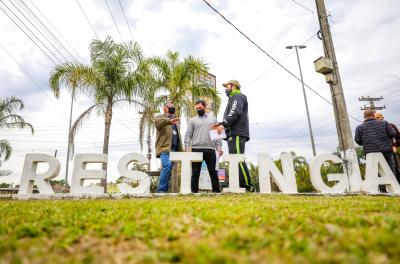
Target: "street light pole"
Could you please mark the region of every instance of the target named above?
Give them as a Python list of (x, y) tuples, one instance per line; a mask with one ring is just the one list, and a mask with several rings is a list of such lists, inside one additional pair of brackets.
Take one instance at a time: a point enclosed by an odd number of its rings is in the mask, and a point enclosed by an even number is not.
[(309, 131), (311, 142), (313, 154), (314, 158), (316, 155), (316, 151), (314, 139), (309, 111), (307, 97), (305, 89), (305, 87), (303, 79), (302, 70), (299, 57), (298, 50), (299, 49), (303, 49), (307, 47), (304, 45), (295, 45), (293, 46), (288, 46), (285, 48), (290, 49), (295, 48), (299, 69), (301, 81), (303, 92), (304, 99), (306, 110), (307, 117), (308, 123)]

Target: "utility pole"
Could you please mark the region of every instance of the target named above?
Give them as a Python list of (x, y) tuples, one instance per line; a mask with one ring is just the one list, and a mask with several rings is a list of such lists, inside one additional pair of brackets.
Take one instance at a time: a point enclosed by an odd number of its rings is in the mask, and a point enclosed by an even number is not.
[(294, 46), (296, 52), (299, 69), (301, 80), (303, 92), (303, 95), (305, 103), (307, 118), (308, 123), (309, 131), (311, 142), (313, 154), (314, 158), (316, 155), (316, 149), (314, 139), (311, 122), (308, 105), (307, 97), (303, 79), (302, 71), (299, 57), (298, 50), (299, 49), (303, 49), (307, 47), (304, 45), (296, 45), (292, 46), (288, 46), (285, 48), (289, 49), (293, 49)]
[[(340, 149), (345, 152), (350, 149), (354, 149), (353, 138), (348, 115), (347, 109), (342, 87), (340, 76), (333, 43), (327, 16), (324, 0), (316, 0), (316, 5), (322, 38), (325, 56), (327, 58), (320, 58), (325, 60), (330, 66), (328, 71), (318, 70), (316, 64), (316, 70), (321, 73), (325, 74), (326, 80), (330, 87), (335, 117)], [(315, 64), (319, 61), (317, 60)]]
[(382, 110), (386, 108), (386, 106), (375, 106), (375, 102), (378, 102), (384, 99), (381, 95), (381, 97), (371, 97), (369, 96), (365, 97), (363, 96), (359, 98), (359, 101), (364, 101), (369, 102), (370, 105), (369, 106), (363, 105), (365, 106), (360, 109), (364, 111), (367, 110)]
[(331, 93), (332, 101), (336, 123), (337, 132), (339, 141), (339, 148), (342, 153), (343, 167), (344, 171), (348, 178), (349, 183), (348, 192), (358, 192), (362, 190), (361, 173), (358, 164), (357, 155), (355, 151), (352, 133), (342, 86), (332, 38), (328, 21), (328, 17), (326, 12), (324, 0), (316, 0), (316, 5), (323, 44), (325, 57), (322, 57), (315, 61), (314, 64), (316, 71), (325, 75), (326, 81), (329, 84)]

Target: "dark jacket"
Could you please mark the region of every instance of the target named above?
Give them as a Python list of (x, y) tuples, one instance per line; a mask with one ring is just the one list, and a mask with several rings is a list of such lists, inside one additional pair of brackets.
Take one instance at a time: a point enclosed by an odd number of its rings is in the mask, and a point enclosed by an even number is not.
[[(171, 118), (169, 114), (163, 114), (156, 116), (155, 120), (156, 132), (156, 155), (158, 158), (160, 154), (164, 152), (168, 152), (168, 154), (171, 150), (172, 138), (172, 129)], [(178, 151), (182, 150), (180, 133), (179, 130), (179, 126), (177, 125), (178, 134), (179, 142), (179, 147)]]
[(391, 139), (395, 137), (396, 133), (394, 129), (390, 126), (388, 122), (380, 120), (372, 119), (366, 119), (363, 124), (359, 125), (356, 129), (355, 136), (355, 140), (358, 145), (362, 146), (365, 154), (376, 152), (392, 152), (392, 148)]
[(228, 138), (232, 136), (238, 136), (245, 137), (247, 142), (250, 139), (249, 130), (248, 106), (247, 97), (239, 91), (233, 94), (229, 99), (228, 104), (224, 113), (224, 118), (222, 124), (224, 126), (226, 134)]
[(390, 123), (390, 125), (396, 132), (396, 134), (393, 140), (392, 139), (392, 144), (393, 146), (398, 148), (399, 146), (400, 148), (400, 133), (399, 129), (396, 126), (396, 125)]

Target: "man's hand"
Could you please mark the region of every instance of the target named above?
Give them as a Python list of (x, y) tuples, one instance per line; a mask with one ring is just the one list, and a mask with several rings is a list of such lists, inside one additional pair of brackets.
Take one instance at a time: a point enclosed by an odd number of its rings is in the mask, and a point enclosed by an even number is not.
[(224, 132), (224, 126), (221, 125), (217, 127), (217, 132), (219, 135), (222, 134), (223, 130)]
[(218, 128), (220, 126), (218, 125), (220, 124), (216, 123), (214, 124), (209, 128), (212, 130), (214, 130)]
[(179, 122), (180, 120), (180, 118), (173, 118), (171, 119), (170, 120), (171, 124), (173, 125)]
[(395, 146), (393, 146), (393, 152), (396, 153), (397, 153), (397, 147)]

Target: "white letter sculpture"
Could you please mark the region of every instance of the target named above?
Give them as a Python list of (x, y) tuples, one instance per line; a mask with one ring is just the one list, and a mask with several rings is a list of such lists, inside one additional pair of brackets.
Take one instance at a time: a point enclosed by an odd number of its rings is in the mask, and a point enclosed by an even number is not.
[(106, 179), (106, 171), (102, 169), (103, 170), (87, 170), (86, 168), (87, 164), (92, 163), (103, 163), (101, 164), (107, 163), (107, 155), (103, 154), (76, 154), (75, 157), (73, 173), (71, 183), (71, 194), (104, 194), (104, 186), (100, 186), (86, 187), (84, 185), (84, 181), (88, 179)]
[(311, 161), (310, 168), (310, 172), (311, 180), (312, 184), (316, 190), (322, 193), (332, 193), (336, 194), (340, 193), (344, 193), (348, 187), (349, 184), (347, 175), (345, 173), (337, 174), (328, 174), (327, 177), (328, 181), (333, 181), (338, 182), (332, 187), (327, 186), (323, 181), (321, 175), (321, 167), (325, 161), (332, 161), (335, 163), (342, 163), (343, 161), (338, 157), (332, 154), (326, 153), (327, 154), (322, 154), (316, 157)]
[(347, 167), (345, 163), (344, 166), (344, 171), (347, 176), (348, 174), (349, 184), (349, 191), (352, 192), (359, 192), (361, 191), (362, 181), (360, 169), (356, 151), (353, 149), (349, 149), (344, 152), (341, 152), (341, 156), (344, 161), (348, 160), (347, 161)]
[[(138, 161), (140, 165), (148, 163), (149, 161), (144, 155), (137, 153), (130, 153), (123, 156), (118, 163), (117, 167), (120, 174), (125, 177), (122, 183), (117, 184), (118, 187), (121, 193), (128, 194), (139, 194), (150, 193), (150, 187), (151, 183), (149, 175), (146, 173), (141, 171), (131, 170), (128, 167), (129, 164), (134, 161)], [(139, 183), (137, 187), (131, 187), (128, 183), (135, 181), (136, 179)]]
[(244, 193), (246, 192), (245, 188), (240, 188), (239, 185), (239, 164), (240, 162), (244, 162), (245, 159), (244, 154), (230, 154), (225, 158), (227, 159), (225, 160), (229, 162), (229, 188), (225, 188), (224, 187), (223, 192), (237, 193)]
[(170, 155), (170, 160), (173, 161), (178, 162), (180, 161), (182, 163), (181, 168), (181, 180), (180, 193), (186, 194), (191, 193), (191, 182), (192, 170), (191, 163), (194, 162), (201, 162), (203, 159), (203, 154), (198, 152), (171, 152)]
[(271, 193), (271, 177), (277, 185), (279, 189), (283, 193), (297, 193), (297, 187), (293, 162), (293, 157), (291, 153), (282, 153), (280, 159), (282, 164), (282, 168), (283, 174), (280, 172), (275, 163), (268, 154), (259, 154), (258, 157), (259, 175), (260, 193)]
[[(54, 191), (48, 181), (49, 180), (56, 177), (59, 173), (60, 169), (60, 162), (55, 158), (49, 155), (45, 154), (26, 154), (22, 175), (19, 189), (18, 194), (33, 194), (33, 188), (34, 182), (38, 189), (39, 193), (44, 194), (54, 194)], [(46, 163), (50, 166), (46, 172), (40, 174), (36, 174), (37, 170), (38, 163)]]
[[(399, 194), (400, 192), (400, 186), (395, 177), (392, 171), (386, 161), (384, 157), (381, 153), (371, 153), (366, 155), (366, 175), (365, 180), (363, 184), (363, 191), (371, 193), (379, 193), (379, 188), (378, 190), (379, 185), (385, 185), (388, 192), (390, 193)], [(379, 178), (378, 173), (380, 176)]]

